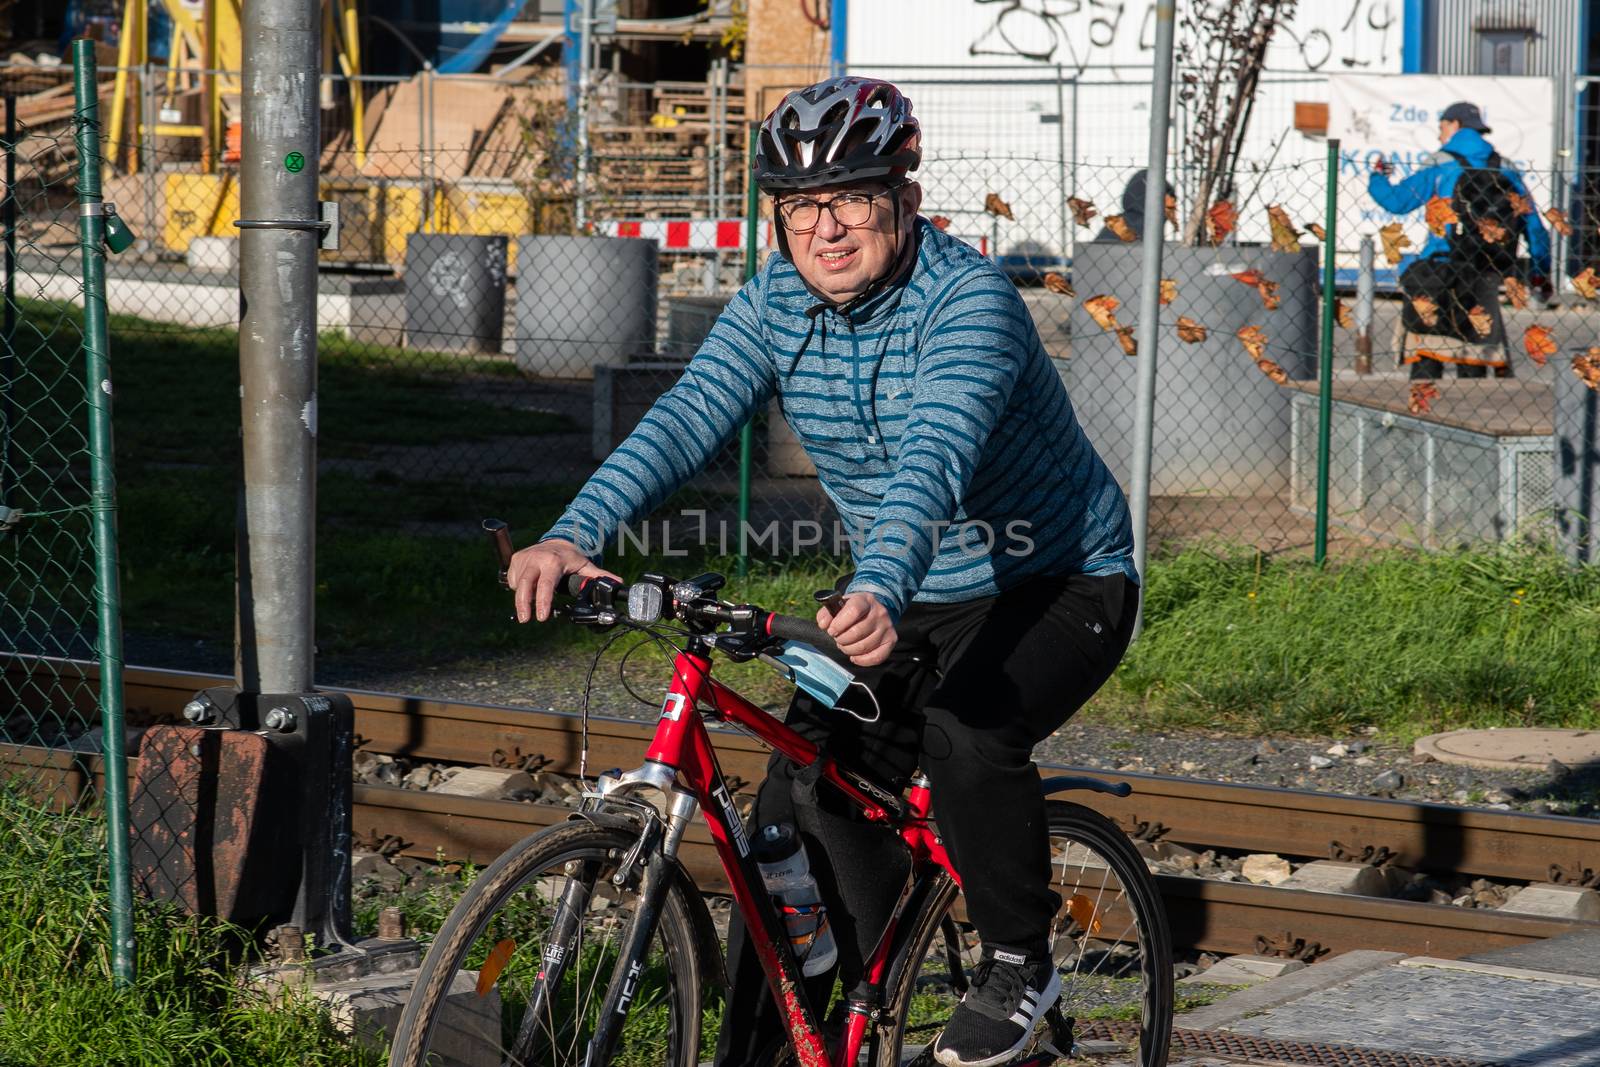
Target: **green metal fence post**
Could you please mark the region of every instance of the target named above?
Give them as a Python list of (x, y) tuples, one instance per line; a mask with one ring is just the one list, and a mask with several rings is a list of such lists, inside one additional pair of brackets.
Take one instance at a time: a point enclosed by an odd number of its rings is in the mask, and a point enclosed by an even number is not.
[[(746, 245), (743, 278), (747, 282), (756, 275), (757, 245), (756, 233), (759, 223), (759, 198), (754, 176), (755, 155), (758, 138), (759, 123), (752, 122), (748, 124), (747, 136), (745, 230)], [(739, 529), (737, 575), (744, 578), (748, 570), (748, 555), (745, 536), (750, 512), (754, 416), (740, 429), (739, 503), (738, 508)]]
[(84, 347), (92, 487), (92, 520), (96, 562), (97, 644), (99, 662), (105, 790), (104, 803), (108, 842), (113, 975), (119, 984), (131, 983), (135, 974), (129, 846), (128, 793), (124, 739), (122, 644), (112, 441), (112, 394), (108, 352), (104, 246), (107, 210), (101, 198), (97, 75), (93, 40), (77, 39), (73, 47), (80, 245), (84, 291)]
[(4, 229), (4, 287), (3, 334), (0, 338), (0, 514), (8, 509), (14, 478), (12, 472), (13, 428), (15, 420), (13, 392), (17, 374), (17, 361), (14, 346), (16, 319), (15, 315), (16, 161), (17, 126), (15, 93), (6, 93), (4, 97), (5, 110), (4, 173), (5, 186), (4, 199), (0, 206), (0, 224)]
[(1323, 283), (1319, 356), (1317, 483), (1314, 557), (1319, 568), (1326, 561), (1329, 515), (1329, 486), (1333, 373), (1333, 331), (1335, 316), (1335, 270), (1336, 224), (1339, 139), (1330, 137), (1328, 143), (1323, 255)]

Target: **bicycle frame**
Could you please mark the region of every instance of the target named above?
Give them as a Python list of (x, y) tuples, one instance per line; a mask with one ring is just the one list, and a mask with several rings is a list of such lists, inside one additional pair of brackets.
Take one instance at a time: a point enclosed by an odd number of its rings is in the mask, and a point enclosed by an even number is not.
[[(800, 1067), (829, 1067), (829, 1057), (815, 1013), (805, 993), (801, 968), (792, 950), (785, 927), (767, 893), (700, 710), (704, 705), (713, 718), (742, 726), (802, 768), (821, 762), (821, 776), (856, 804), (868, 820), (896, 827), (912, 855), (914, 877), (936, 866), (957, 877), (945, 849), (929, 824), (930, 791), (925, 779), (915, 781), (905, 801), (820, 753), (816, 745), (712, 678), (708, 646), (695, 641), (674, 657), (672, 681), (643, 768), (623, 777), (623, 781), (646, 781), (668, 789), (678, 781), (700, 806), (751, 941), (782, 1013)], [(855, 1065), (876, 1005), (850, 1001), (847, 1027), (833, 1064), (842, 1067)], [(865, 977), (880, 993), (893, 956), (895, 934), (906, 900), (904, 893), (890, 926), (865, 964)]]

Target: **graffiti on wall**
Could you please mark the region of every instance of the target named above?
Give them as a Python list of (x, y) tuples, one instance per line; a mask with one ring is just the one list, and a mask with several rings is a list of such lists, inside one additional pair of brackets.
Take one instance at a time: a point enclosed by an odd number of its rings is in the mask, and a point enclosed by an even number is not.
[[(1154, 49), (1154, 0), (973, 0), (992, 12), (984, 28), (968, 47), (969, 54), (1061, 65), (1080, 74), (1089, 67), (1138, 62)], [(1400, 42), (1399, 0), (1330, 0), (1301, 6), (1295, 18), (1281, 30), (1268, 63), (1275, 68), (1320, 71), (1387, 70), (1396, 64)]]

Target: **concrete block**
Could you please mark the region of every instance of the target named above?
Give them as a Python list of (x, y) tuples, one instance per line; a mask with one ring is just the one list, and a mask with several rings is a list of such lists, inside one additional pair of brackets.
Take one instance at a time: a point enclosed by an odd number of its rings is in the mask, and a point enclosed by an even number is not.
[[(312, 987), (312, 995), (327, 1003), (334, 1026), (368, 1046), (380, 1050), (386, 1048), (418, 975), (415, 969), (391, 974), (376, 975)], [(464, 971), (456, 975), (447, 998), (448, 1011), (440, 1025), (436, 1042), (440, 1067), (499, 1067), (500, 1061), (495, 1052), (500, 1043), (500, 1002), (498, 989), (480, 997), (476, 991), (477, 973)]]
[(187, 264), (191, 269), (232, 273), (237, 273), (239, 265), (238, 238), (208, 236), (192, 238), (186, 254)]
[(1284, 887), (1311, 891), (1379, 897), (1388, 895), (1388, 881), (1377, 868), (1365, 864), (1327, 860), (1320, 860), (1305, 864), (1283, 883)]
[(1243, 986), (1255, 985), (1306, 968), (1303, 961), (1274, 957), (1245, 954), (1223, 959), (1208, 969), (1180, 980), (1180, 984)]
[(1523, 888), (1497, 910), (1510, 913), (1534, 915), (1567, 920), (1600, 921), (1600, 893), (1586, 887), (1550, 884), (1532, 884)]
[(1245, 858), (1240, 872), (1246, 880), (1256, 884), (1279, 885), (1290, 879), (1292, 873), (1289, 863), (1281, 857), (1274, 854), (1252, 854)]
[(451, 795), (492, 799), (501, 799), (513, 792), (533, 788), (533, 782), (525, 772), (504, 768), (472, 767), (464, 769), (446, 781), (439, 784), (432, 792), (443, 795)]

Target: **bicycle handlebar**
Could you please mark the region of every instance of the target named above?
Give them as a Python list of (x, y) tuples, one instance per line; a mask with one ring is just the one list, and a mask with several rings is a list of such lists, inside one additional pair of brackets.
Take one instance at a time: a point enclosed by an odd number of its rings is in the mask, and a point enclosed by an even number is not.
[[(743, 622), (746, 627), (744, 631), (778, 639), (802, 642), (828, 653), (841, 655), (835, 640), (812, 620), (778, 613), (770, 613), (746, 606), (719, 613), (724, 616), (737, 614), (741, 618), (722, 617), (720, 621), (732, 623)], [(481, 527), (490, 536), (500, 567), (500, 580), (504, 585), (514, 549), (507, 524), (497, 519), (484, 519)], [(579, 598), (590, 583), (597, 579), (570, 573), (558, 584), (558, 591), (574, 599)], [(628, 595), (628, 586), (616, 586), (613, 595), (625, 605)], [(842, 579), (832, 595), (837, 596), (847, 579)], [(695, 604), (681, 604), (680, 610), (694, 610)], [(718, 609), (722, 607), (712, 602), (711, 607)]]

